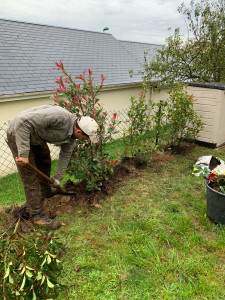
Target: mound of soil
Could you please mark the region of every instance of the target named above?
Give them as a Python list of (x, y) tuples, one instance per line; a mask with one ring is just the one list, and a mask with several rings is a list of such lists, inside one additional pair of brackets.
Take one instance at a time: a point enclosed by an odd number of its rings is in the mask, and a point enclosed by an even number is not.
[[(55, 194), (53, 197), (45, 199), (44, 204), (44, 209), (47, 216), (51, 218), (54, 218), (60, 215), (74, 210), (74, 207), (78, 206), (86, 206), (101, 207), (102, 202), (106, 196), (113, 193), (118, 182), (126, 181), (130, 176), (137, 176), (140, 174), (141, 170), (147, 167), (147, 162), (144, 160), (137, 157), (133, 158), (125, 157), (114, 169), (114, 173), (110, 175), (107, 181), (103, 180), (102, 183), (101, 190), (89, 192), (86, 189), (86, 185), (84, 181), (79, 182), (75, 184), (69, 180), (64, 186), (68, 192), (73, 194)], [(32, 222), (30, 219), (25, 205), (18, 207), (10, 208), (0, 211), (1, 227), (4, 223), (4, 228), (8, 229), (17, 226), (17, 230), (23, 232), (28, 232), (32, 230), (33, 226)], [(150, 169), (157, 165), (170, 160), (174, 157), (171, 151), (166, 151), (163, 155), (155, 154), (152, 159), (150, 165)], [(191, 144), (189, 149), (193, 147)], [(186, 151), (188, 147), (185, 146)]]
[(101, 181), (102, 185), (100, 191), (96, 190), (97, 191), (88, 192), (86, 189), (86, 182), (82, 181), (75, 184), (69, 180), (68, 180), (64, 186), (68, 192), (73, 194), (69, 195), (57, 194), (51, 198), (45, 199), (44, 206), (45, 211), (47, 215), (51, 218), (53, 218), (69, 211), (73, 210), (76, 205), (84, 206), (86, 205), (99, 207), (106, 196), (112, 194), (115, 189), (116, 184), (120, 182), (124, 181), (129, 177), (134, 176), (139, 174), (140, 167), (138, 160), (134, 158), (130, 158), (126, 157), (123, 161), (114, 168), (114, 173), (109, 176), (107, 181), (105, 180)]
[[(73, 210), (77, 205), (84, 206), (88, 206), (101, 207), (101, 203), (107, 195), (112, 194), (115, 189), (116, 184), (120, 182), (124, 181), (129, 177), (133, 176), (137, 176), (140, 172), (139, 170), (148, 165), (141, 162), (139, 162), (137, 158), (131, 158), (125, 157), (114, 169), (114, 173), (109, 175), (107, 180), (100, 181), (102, 182), (101, 190), (99, 192), (98, 190), (90, 192), (86, 191), (86, 183), (83, 181), (74, 184), (72, 181), (68, 180), (64, 186), (66, 190), (69, 194), (56, 193), (55, 195), (50, 198), (46, 198), (44, 202), (44, 209), (47, 216), (51, 218), (55, 218), (55, 217)], [(22, 232), (29, 232), (33, 229), (33, 225), (32, 221), (29, 217), (26, 205), (19, 207), (11, 207), (0, 211), (1, 226), (6, 230), (12, 228), (17, 227), (17, 231)]]
[(184, 155), (189, 153), (190, 151), (191, 150), (196, 147), (196, 144), (194, 143), (184, 142), (182, 143), (177, 146), (170, 146), (169, 150), (168, 148), (167, 150), (172, 154), (178, 155), (180, 154)]

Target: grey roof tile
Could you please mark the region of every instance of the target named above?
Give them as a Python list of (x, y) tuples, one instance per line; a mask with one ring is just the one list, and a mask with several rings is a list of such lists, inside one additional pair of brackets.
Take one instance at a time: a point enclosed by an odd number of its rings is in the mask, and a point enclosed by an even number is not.
[[(2, 90), (2, 95), (12, 95), (17, 93), (13, 90), (4, 90), (3, 92)], [(0, 90), (1, 92), (1, 88)]]
[(132, 69), (136, 72), (142, 68), (143, 62), (143, 52), (149, 47), (149, 58), (152, 59), (155, 49), (162, 46), (147, 44), (120, 41), (114, 38), (111, 34), (66, 28), (34, 24), (0, 19), (0, 95), (4, 95), (18, 93), (53, 90), (57, 87), (54, 80), (61, 75), (60, 71), (54, 70), (56, 61), (62, 60), (67, 71), (74, 77), (82, 74), (85, 69), (92, 69), (96, 84), (100, 82), (102, 73), (106, 78), (105, 85), (137, 82), (141, 82), (141, 75), (136, 75), (130, 79), (129, 70)]
[(145, 54), (146, 56), (146, 60), (150, 62), (153, 58), (154, 57), (157, 50), (162, 48), (162, 45), (150, 44), (146, 43), (142, 43), (126, 41), (120, 41), (121, 45), (126, 48), (128, 52), (134, 55), (138, 60), (143, 62), (144, 60)]

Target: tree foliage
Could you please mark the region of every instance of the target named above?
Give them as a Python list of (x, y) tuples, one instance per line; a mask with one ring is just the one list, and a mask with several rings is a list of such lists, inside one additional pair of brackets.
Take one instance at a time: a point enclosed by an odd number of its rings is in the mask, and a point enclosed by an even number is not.
[(202, 0), (196, 4), (193, 0), (188, 8), (182, 3), (178, 10), (180, 14), (184, 15), (188, 32), (188, 36), (186, 39), (181, 35), (179, 27), (175, 29), (174, 35), (169, 36), (166, 40), (166, 44), (162, 48), (158, 50), (155, 59), (150, 64), (146, 64), (146, 69), (145, 80), (149, 82), (155, 79), (162, 84), (173, 85), (175, 81), (184, 82), (216, 82), (220, 83), (225, 82), (225, 0), (218, 0), (214, 1)]

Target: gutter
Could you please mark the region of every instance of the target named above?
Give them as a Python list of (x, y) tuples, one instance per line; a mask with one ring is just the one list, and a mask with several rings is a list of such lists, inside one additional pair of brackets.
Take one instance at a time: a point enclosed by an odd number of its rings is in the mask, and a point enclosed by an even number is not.
[(225, 84), (223, 83), (214, 83), (212, 82), (208, 83), (192, 82), (187, 82), (187, 83), (189, 86), (200, 87), (206, 88), (213, 89), (225, 90)]
[(53, 95), (54, 93), (54, 91), (51, 91), (47, 92), (43, 92), (25, 93), (20, 94), (8, 95), (0, 96), (0, 103), (6, 102), (19, 101), (26, 100), (30, 100), (40, 98), (45, 98), (49, 96), (49, 97)]
[[(5, 95), (0, 96), (0, 103), (7, 102), (19, 101), (37, 99), (44, 98), (53, 96), (56, 92), (57, 91), (54, 90), (50, 91), (38, 92), (28, 93)], [(140, 87), (142, 82), (135, 82), (133, 83), (129, 83), (117, 84), (107, 85), (103, 86), (102, 92), (103, 91), (114, 90), (119, 89), (123, 89), (135, 87)]]

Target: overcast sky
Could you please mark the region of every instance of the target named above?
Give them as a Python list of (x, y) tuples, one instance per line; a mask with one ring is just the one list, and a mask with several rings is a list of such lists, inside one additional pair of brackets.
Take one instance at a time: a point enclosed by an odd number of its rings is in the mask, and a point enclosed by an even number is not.
[(191, 0), (98, 0), (0, 0), (0, 18), (5, 19), (21, 21), (79, 29), (102, 32), (104, 27), (109, 27), (109, 31), (116, 39), (151, 43), (160, 44), (164, 44), (165, 38), (169, 36), (168, 28), (172, 27), (171, 34), (177, 26), (183, 31), (181, 32), (186, 33), (186, 27), (183, 16), (177, 12), (178, 6), (183, 2), (188, 6)]

